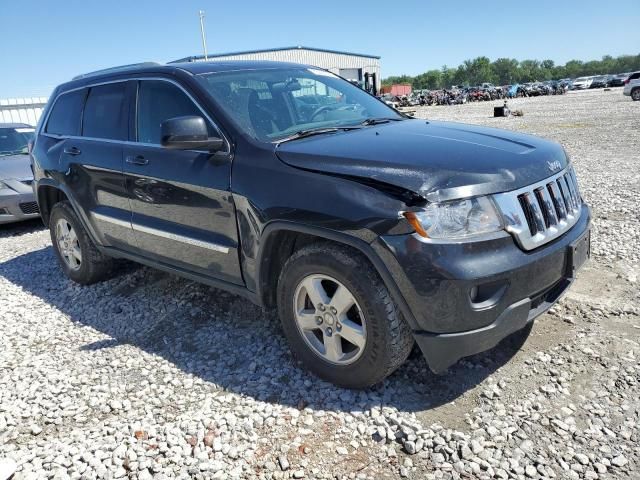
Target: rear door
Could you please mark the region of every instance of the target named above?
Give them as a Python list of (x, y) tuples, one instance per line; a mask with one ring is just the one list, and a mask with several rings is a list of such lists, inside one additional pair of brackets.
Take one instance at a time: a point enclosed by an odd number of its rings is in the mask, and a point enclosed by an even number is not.
[(131, 227), (131, 215), (128, 192), (125, 187), (123, 171), (123, 142), (127, 141), (128, 129), (128, 108), (127, 91), (136, 83), (124, 81), (93, 86), (83, 90), (86, 94), (81, 120), (80, 135), (66, 138), (60, 161), (61, 165), (60, 171), (66, 172), (64, 182), (69, 186), (79, 204), (87, 216), (101, 242), (105, 245), (129, 250), (135, 241)]
[(188, 150), (168, 150), (160, 146), (160, 123), (170, 118), (195, 114), (204, 118), (213, 134), (218, 130), (205, 112), (184, 89), (172, 81), (159, 79), (139, 80), (137, 87), (137, 99), (133, 123), (132, 135), (135, 142), (129, 142), (124, 151), (126, 184), (131, 203), (132, 224), (141, 253), (158, 261), (201, 274), (238, 284), (242, 283), (239, 261), (235, 209), (230, 189), (231, 157), (229, 153)]

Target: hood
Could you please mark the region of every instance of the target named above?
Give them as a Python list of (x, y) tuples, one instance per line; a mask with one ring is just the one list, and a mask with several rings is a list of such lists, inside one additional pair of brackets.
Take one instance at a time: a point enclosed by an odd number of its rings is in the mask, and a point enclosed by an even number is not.
[(377, 182), (408, 190), (430, 201), (438, 201), (514, 190), (542, 180), (556, 173), (568, 164), (565, 152), (559, 144), (536, 137), (505, 130), (454, 123), (411, 119), (346, 132), (312, 137), (283, 143), (278, 146), (276, 153), (281, 160), (291, 166), (336, 175), (361, 178), (367, 182)]
[(17, 154), (19, 155), (0, 156), (0, 180), (10, 179), (19, 180), (33, 180), (33, 174), (30, 167), (30, 159), (29, 155), (23, 154)]

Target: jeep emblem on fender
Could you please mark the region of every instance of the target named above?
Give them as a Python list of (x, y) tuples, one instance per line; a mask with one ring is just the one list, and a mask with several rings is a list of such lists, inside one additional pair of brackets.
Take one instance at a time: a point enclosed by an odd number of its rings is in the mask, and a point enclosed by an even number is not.
[(561, 164), (560, 162), (556, 160), (557, 161), (547, 161), (548, 167), (550, 171), (554, 172), (561, 169)]

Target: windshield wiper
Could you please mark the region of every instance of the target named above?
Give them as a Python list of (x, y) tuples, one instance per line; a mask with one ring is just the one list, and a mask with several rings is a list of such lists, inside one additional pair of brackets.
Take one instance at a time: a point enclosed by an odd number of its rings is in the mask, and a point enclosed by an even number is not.
[(361, 125), (366, 126), (376, 125), (381, 124), (388, 123), (392, 121), (399, 121), (404, 120), (401, 118), (382, 117), (378, 118), (368, 118), (361, 122)]
[(318, 135), (330, 133), (334, 133), (340, 131), (344, 131), (356, 129), (361, 128), (358, 126), (343, 126), (339, 127), (328, 127), (312, 129), (301, 130), (291, 135), (278, 140), (277, 144), (308, 137)]

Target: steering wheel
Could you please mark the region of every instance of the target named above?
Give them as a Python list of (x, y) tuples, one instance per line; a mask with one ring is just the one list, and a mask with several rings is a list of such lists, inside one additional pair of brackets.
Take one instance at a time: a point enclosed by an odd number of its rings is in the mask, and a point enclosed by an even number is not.
[(333, 109), (333, 106), (329, 105), (325, 105), (318, 108), (311, 114), (310, 119), (311, 120), (313, 120), (320, 114)]

